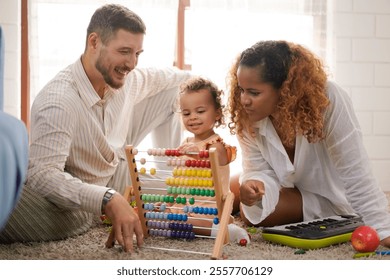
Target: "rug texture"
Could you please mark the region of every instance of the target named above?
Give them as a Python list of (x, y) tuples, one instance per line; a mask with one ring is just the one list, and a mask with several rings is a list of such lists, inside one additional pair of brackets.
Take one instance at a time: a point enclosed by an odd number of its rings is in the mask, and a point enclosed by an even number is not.
[[(192, 241), (188, 241), (173, 239), (168, 239), (161, 237), (150, 237), (145, 240), (143, 248), (136, 248), (134, 253), (127, 253), (122, 250), (120, 246), (116, 246), (110, 249), (105, 248), (104, 244), (108, 236), (108, 227), (102, 223), (99, 219), (96, 219), (93, 227), (85, 234), (64, 240), (38, 243), (28, 243), (0, 244), (0, 260), (117, 260), (205, 260), (209, 259), (214, 243), (214, 239), (209, 239), (197, 238)], [(249, 245), (245, 246), (241, 246), (237, 243), (233, 242), (224, 246), (223, 251), (223, 258), (231, 260), (297, 260), (301, 259), (310, 260), (349, 260), (353, 259), (355, 252), (350, 242), (314, 250), (299, 251), (298, 249), (270, 243), (263, 240), (261, 234), (261, 229), (258, 229), (256, 233), (251, 234), (251, 241)], [(390, 256), (384, 256), (374, 255), (363, 258), (371, 260), (390, 260)], [(240, 219), (235, 217), (234, 223), (242, 226)], [(386, 193), (389, 203), (389, 211), (390, 209), (390, 193)], [(385, 250), (387, 249), (379, 246), (378, 250)]]

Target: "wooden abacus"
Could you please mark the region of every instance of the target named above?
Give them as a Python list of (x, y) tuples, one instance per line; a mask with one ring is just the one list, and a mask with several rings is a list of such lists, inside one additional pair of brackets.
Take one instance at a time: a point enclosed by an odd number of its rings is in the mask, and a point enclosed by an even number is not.
[[(159, 194), (155, 195), (146, 193), (150, 188), (145, 190), (141, 185), (140, 174), (145, 174), (145, 169), (138, 169), (135, 157), (139, 151), (131, 145), (125, 147), (134, 196), (136, 203), (138, 213), (145, 238), (152, 235), (191, 239), (195, 237), (192, 224), (185, 223), (191, 218), (186, 213), (202, 214), (215, 217), (211, 220), (219, 225), (210, 259), (220, 259), (222, 256), (223, 246), (229, 242), (228, 229), (228, 224), (233, 221), (231, 214), (233, 205), (234, 195), (230, 190), (228, 174), (221, 175), (216, 149), (212, 148), (208, 151), (200, 151), (198, 155), (202, 160), (181, 159), (182, 154), (177, 150), (165, 149), (148, 149), (148, 156), (164, 157), (168, 157), (167, 165), (176, 168), (171, 171), (173, 176), (165, 180), (166, 185), (165, 194)], [(216, 208), (191, 206), (196, 202), (193, 197), (203, 196), (212, 196), (215, 200), (211, 201), (216, 204)], [(164, 213), (166, 203), (170, 203), (183, 204), (182, 213), (173, 214)], [(149, 174), (154, 175), (156, 171), (152, 168)], [(180, 221), (178, 222), (164, 222), (159, 220)], [(141, 164), (145, 164), (145, 159), (140, 159)], [(155, 204), (149, 201), (156, 202), (158, 211), (156, 211)], [(198, 174), (202, 179), (191, 178), (193, 177), (199, 177)], [(125, 195), (130, 196), (129, 191)], [(188, 174), (190, 178), (185, 178)]]

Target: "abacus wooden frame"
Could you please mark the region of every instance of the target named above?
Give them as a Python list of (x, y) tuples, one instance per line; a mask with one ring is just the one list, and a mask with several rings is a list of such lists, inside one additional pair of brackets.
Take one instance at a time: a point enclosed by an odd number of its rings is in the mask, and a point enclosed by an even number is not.
[[(234, 195), (230, 190), (229, 186), (222, 186), (222, 182), (229, 182), (229, 178), (223, 178), (226, 180), (222, 180), (219, 170), (219, 163), (216, 149), (212, 147), (209, 151), (209, 157), (214, 185), (216, 203), (218, 211), (218, 217), (220, 221), (218, 230), (211, 255), (211, 259), (221, 259), (223, 251), (223, 246), (229, 242), (228, 229), (228, 225), (232, 220), (231, 212), (233, 207)], [(126, 145), (125, 150), (131, 179), (138, 212), (145, 239), (149, 236), (143, 209), (143, 201), (141, 200), (142, 190), (140, 183), (136, 161), (133, 152), (134, 147), (131, 145)], [(127, 199), (130, 199), (128, 191), (125, 195)]]

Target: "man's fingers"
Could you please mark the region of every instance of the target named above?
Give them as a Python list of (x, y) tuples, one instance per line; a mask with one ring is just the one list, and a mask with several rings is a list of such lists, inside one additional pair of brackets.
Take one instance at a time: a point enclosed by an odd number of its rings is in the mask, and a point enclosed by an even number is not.
[(112, 227), (112, 229), (107, 240), (105, 246), (106, 244), (106, 248), (112, 248), (115, 244), (115, 231)]
[(123, 239), (124, 243), (123, 245), (125, 252), (133, 252), (133, 237), (134, 231), (132, 226), (128, 226), (126, 230), (125, 228), (123, 231)]

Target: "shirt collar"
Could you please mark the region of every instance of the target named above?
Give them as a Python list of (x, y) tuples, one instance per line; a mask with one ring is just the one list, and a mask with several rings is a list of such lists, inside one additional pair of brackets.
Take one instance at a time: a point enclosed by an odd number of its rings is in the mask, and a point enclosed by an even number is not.
[(255, 130), (258, 130), (259, 134), (263, 136), (267, 136), (267, 132), (269, 132), (268, 126), (269, 128), (270, 124), (272, 127), (272, 123), (268, 117), (256, 122), (252, 125)]
[(72, 70), (78, 91), (80, 97), (85, 104), (89, 107), (96, 105), (104, 104), (113, 94), (115, 90), (110, 87), (109, 86), (102, 100), (93, 87), (85, 71), (81, 61), (81, 56), (73, 65)]

